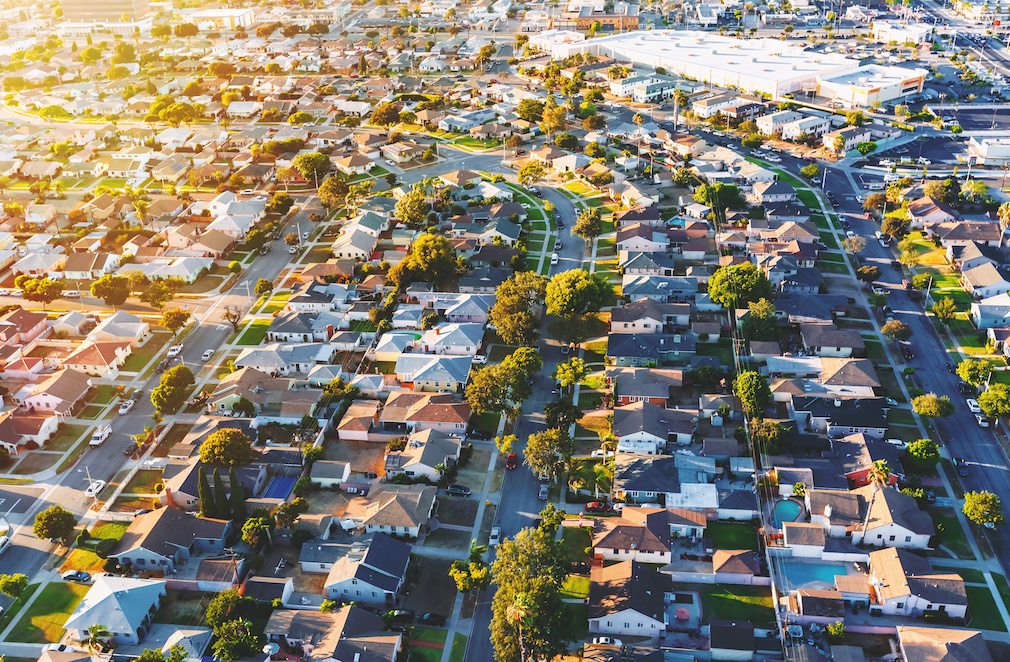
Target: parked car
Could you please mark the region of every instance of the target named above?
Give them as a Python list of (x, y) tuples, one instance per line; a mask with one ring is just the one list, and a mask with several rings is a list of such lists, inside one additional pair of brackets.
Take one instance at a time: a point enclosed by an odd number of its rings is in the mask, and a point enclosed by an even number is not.
[(958, 383), (958, 388), (961, 393), (965, 395), (972, 394), (976, 394), (976, 390), (974, 386), (966, 382), (962, 381)]
[(413, 623), (415, 612), (410, 609), (397, 609), (388, 612), (392, 623), (397, 624), (409, 624)]
[(592, 644), (597, 645), (623, 646), (623, 642), (619, 639), (606, 636), (601, 637), (596, 637), (592, 639)]
[(211, 349), (207, 349), (203, 354), (202, 353), (201, 360), (205, 362), (209, 360), (213, 355), (215, 350)]
[(136, 404), (134, 400), (127, 400), (121, 404), (118, 410), (118, 415), (124, 415), (130, 412), (135, 405)]
[(462, 485), (456, 484), (451, 484), (446, 489), (447, 494), (454, 496), (469, 496), (471, 492), (470, 488)]
[(488, 544), (489, 547), (497, 546), (500, 542), (501, 535), (501, 531), (500, 527), (493, 527), (490, 533)]
[(91, 578), (90, 574), (87, 572), (79, 570), (71, 570), (62, 574), (61, 576), (64, 581), (70, 581), (83, 583), (88, 582)]
[(976, 400), (971, 398), (967, 398), (966, 402), (970, 411), (976, 414), (983, 412), (980, 406)]
[(510, 470), (515, 469), (517, 465), (517, 453), (509, 453), (506, 460), (506, 468)]
[(586, 512), (609, 512), (610, 508), (608, 504), (600, 501), (592, 501), (594, 502), (587, 503), (584, 508)]
[(182, 343), (169, 347), (166, 355), (169, 359), (180, 355), (184, 347)]
[(487, 364), (488, 360), (488, 356), (479, 354), (474, 356), (473, 363), (481, 365)]
[(441, 627), (445, 625), (446, 619), (443, 615), (432, 612), (428, 612), (421, 615), (418, 619), (418, 623), (422, 625), (427, 625)]
[(981, 414), (976, 414), (975, 417), (979, 426), (984, 428), (988, 428), (990, 426), (990, 422), (988, 418)]
[(539, 500), (547, 500), (549, 497), (549, 485), (545, 483), (540, 485), (539, 494)]
[(95, 498), (106, 486), (106, 481), (102, 480), (96, 480), (91, 483), (85, 491), (85, 496), (89, 498)]
[(558, 253), (554, 252), (553, 254), (552, 252), (550, 264), (553, 266), (553, 265), (557, 265), (559, 262), (559, 257)]
[(111, 435), (111, 427), (107, 425), (98, 428), (93, 434), (88, 444), (93, 447), (101, 446), (104, 441)]
[(52, 643), (43, 646), (41, 650), (44, 652), (75, 652), (74, 647), (68, 644)]
[(612, 451), (607, 451), (603, 449), (598, 449), (591, 452), (591, 457), (596, 458), (602, 458), (606, 459), (614, 457), (615, 453)]

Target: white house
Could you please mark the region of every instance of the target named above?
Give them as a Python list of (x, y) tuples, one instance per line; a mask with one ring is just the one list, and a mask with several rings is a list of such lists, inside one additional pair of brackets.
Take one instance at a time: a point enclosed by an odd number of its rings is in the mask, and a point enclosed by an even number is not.
[(663, 583), (658, 571), (652, 567), (635, 561), (626, 561), (608, 566), (592, 568), (589, 598), (589, 632), (620, 636), (657, 637), (665, 632), (666, 626), (664, 618), (665, 611)]

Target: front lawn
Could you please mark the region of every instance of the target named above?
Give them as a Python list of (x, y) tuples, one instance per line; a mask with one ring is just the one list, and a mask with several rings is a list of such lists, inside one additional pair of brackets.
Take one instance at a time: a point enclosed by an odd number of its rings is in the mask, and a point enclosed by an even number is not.
[[(61, 571), (74, 570), (81, 570), (92, 573), (101, 571), (104, 560), (97, 556), (93, 550), (93, 544), (83, 548), (79, 547), (72, 550), (64, 565), (61, 567)], [(90, 531), (92, 539), (100, 540), (109, 539), (119, 540), (125, 534), (128, 524), (119, 522), (106, 522), (94, 525)]]
[(252, 321), (238, 339), (237, 344), (242, 345), (258, 345), (262, 342), (266, 335), (271, 322), (270, 320), (257, 319)]
[(7, 638), (12, 641), (41, 644), (58, 642), (65, 633), (63, 626), (90, 588), (89, 584), (59, 583), (51, 583), (46, 586), (21, 619), (10, 632)]
[(131, 354), (126, 360), (122, 368), (123, 372), (138, 372), (144, 368), (160, 351), (164, 345), (171, 337), (170, 333), (156, 331), (150, 339), (142, 346), (138, 348), (134, 348)]
[(934, 523), (940, 543), (955, 554), (959, 558), (967, 560), (973, 560), (974, 556), (955, 512), (952, 508), (928, 507), (927, 511)]
[(117, 396), (117, 390), (115, 386), (104, 384), (96, 386), (94, 396), (91, 401), (91, 404), (106, 405), (112, 402)]
[(47, 450), (60, 451), (64, 452), (73, 447), (90, 428), (88, 426), (76, 424), (60, 423), (56, 433), (52, 438), (45, 443), (44, 448)]
[(971, 618), (971, 627), (986, 630), (1006, 632), (1007, 628), (996, 605), (994, 597), (988, 587), (982, 586), (965, 586)]
[(562, 532), (562, 542), (568, 558), (572, 562), (584, 562), (589, 560), (584, 550), (592, 545), (592, 540), (590, 532), (581, 527), (576, 528), (570, 527), (565, 527)]
[(758, 550), (758, 541), (755, 529), (750, 524), (718, 521), (713, 521), (708, 524), (705, 536), (711, 538), (715, 549), (734, 550)]
[(463, 662), (467, 645), (467, 636), (456, 632), (454, 636), (449, 662)]
[(139, 470), (122, 491), (126, 494), (154, 494), (156, 486), (162, 482), (163, 474), (161, 470)]

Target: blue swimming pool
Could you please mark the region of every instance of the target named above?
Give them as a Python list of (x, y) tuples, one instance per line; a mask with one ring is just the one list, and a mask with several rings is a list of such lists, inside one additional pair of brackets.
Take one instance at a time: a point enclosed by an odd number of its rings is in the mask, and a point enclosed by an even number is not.
[(271, 498), (286, 499), (290, 493), (299, 477), (282, 476), (278, 476), (271, 479), (264, 491), (262, 497), (265, 498)]
[(769, 521), (772, 526), (778, 529), (782, 529), (783, 523), (795, 521), (803, 511), (803, 507), (798, 502), (791, 499), (783, 499), (774, 505)]
[(783, 564), (784, 573), (789, 589), (802, 587), (812, 582), (819, 581), (833, 583), (835, 575), (847, 575), (846, 565), (839, 564), (806, 563), (786, 560)]

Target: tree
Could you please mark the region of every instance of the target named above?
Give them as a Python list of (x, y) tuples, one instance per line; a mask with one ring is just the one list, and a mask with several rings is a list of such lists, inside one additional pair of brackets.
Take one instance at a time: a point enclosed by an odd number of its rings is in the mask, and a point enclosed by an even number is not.
[(219, 468), (214, 467), (214, 492), (216, 517), (222, 519), (231, 519), (231, 510), (228, 496), (223, 483)]
[(492, 602), (493, 614), (490, 631), (496, 662), (508, 662), (516, 660), (551, 660), (562, 653), (573, 636), (571, 623), (562, 607), (561, 588), (567, 575), (568, 565), (564, 547), (547, 524), (549, 519), (544, 516), (544, 525), (538, 528), (523, 529), (512, 539), (506, 540), (499, 546), (492, 570), (492, 581), (498, 587)]
[(205, 467), (201, 466), (198, 471), (198, 486), (199, 516), (207, 518), (217, 518), (216, 503), (213, 493), (209, 484)]
[(589, 312), (597, 312), (601, 307), (605, 293), (603, 285), (598, 278), (580, 269), (574, 269), (556, 274), (548, 283), (545, 290), (545, 300), (547, 307), (547, 313), (558, 317), (569, 318)]
[(300, 243), (300, 239), (298, 233), (292, 232), (287, 234), (284, 238), (285, 243), (289, 246), (296, 246)]
[(404, 222), (412, 229), (422, 229), (427, 221), (427, 217), (430, 209), (425, 188), (422, 183), (417, 183), (397, 201), (394, 210), (396, 218)]
[(986, 361), (970, 359), (964, 359), (957, 366), (957, 373), (959, 377), (967, 383), (979, 386), (988, 380), (992, 371), (992, 365)]
[(582, 358), (577, 357), (573, 357), (566, 362), (560, 363), (553, 374), (564, 389), (582, 381), (588, 373), (588, 367), (586, 363)]
[(226, 306), (222, 314), (222, 320), (230, 323), (233, 329), (233, 332), (237, 333), (239, 329), (239, 325), (243, 317), (243, 313), (236, 307)]
[(262, 278), (257, 280), (254, 290), (256, 294), (261, 296), (268, 295), (273, 289), (273, 285), (272, 281)]
[(560, 399), (555, 401), (547, 402), (544, 406), (545, 419), (546, 425), (550, 428), (558, 428), (563, 430), (567, 429), (581, 418), (583, 413), (579, 407), (566, 399)]
[(860, 154), (864, 156), (876, 151), (877, 147), (877, 143), (870, 141), (865, 141), (857, 144), (856, 149)]
[(332, 175), (323, 181), (318, 190), (318, 194), (323, 206), (329, 209), (339, 208), (345, 201), (348, 191), (348, 184), (342, 179)]
[(965, 501), (962, 511), (966, 517), (977, 524), (992, 528), (997, 524), (1002, 524), (1005, 520), (999, 498), (991, 492), (987, 491), (977, 492), (973, 491), (964, 494)]
[(53, 505), (36, 515), (33, 526), (33, 532), (40, 539), (59, 542), (69, 537), (75, 528), (77, 520), (74, 515), (59, 505)]
[(269, 518), (263, 517), (253, 517), (246, 520), (242, 528), (242, 539), (255, 549), (259, 549), (264, 543), (268, 541), (273, 524)]
[(739, 373), (733, 381), (733, 391), (741, 401), (744, 412), (748, 417), (760, 416), (771, 399), (771, 394), (767, 377), (753, 370)]
[(112, 637), (110, 630), (107, 626), (100, 624), (95, 624), (86, 629), (88, 636), (82, 639), (80, 643), (92, 654), (98, 651), (103, 651), (110, 641)]
[(490, 568), (482, 561), (464, 560), (455, 560), (450, 567), (449, 575), (455, 583), (459, 591), (465, 593), (475, 592), (487, 589), (491, 582)]
[(954, 413), (955, 409), (948, 396), (938, 396), (934, 393), (928, 393), (914, 398), (912, 402), (913, 408), (916, 413), (923, 417), (930, 418), (944, 418), (948, 417)]
[(146, 303), (159, 310), (174, 299), (175, 295), (174, 291), (168, 284), (163, 281), (155, 281), (138, 297), (142, 302)]
[(887, 216), (883, 221), (881, 225), (881, 230), (884, 234), (899, 238), (907, 234), (911, 223), (906, 219), (895, 216)]
[[(603, 129), (607, 126), (607, 121), (605, 117), (598, 114), (587, 116), (583, 121), (583, 129), (587, 131), (599, 131)], [(596, 144), (595, 142), (590, 144)]]
[(852, 254), (861, 252), (866, 249), (867, 243), (864, 237), (855, 234), (854, 236), (848, 237), (842, 240), (841, 244), (843, 249)]
[(791, 428), (779, 422), (769, 419), (757, 419), (751, 422), (751, 435), (755, 446), (767, 455), (776, 455), (785, 452), (788, 438)]
[(979, 405), (987, 417), (993, 418), (1006, 417), (1010, 416), (1010, 387), (1004, 384), (998, 383), (994, 383), (989, 385), (986, 391), (979, 395), (977, 399)]
[(947, 296), (932, 305), (931, 310), (936, 317), (945, 325), (948, 325), (954, 318), (956, 314), (956, 304), (951, 297)]
[(233, 428), (223, 428), (211, 434), (200, 446), (200, 458), (203, 463), (213, 465), (230, 466), (243, 465), (249, 463), (253, 457), (250, 439), (240, 430)]
[(28, 585), (28, 577), (24, 574), (8, 574), (0, 575), (0, 592), (16, 599), (20, 597)]
[(292, 161), (292, 165), (306, 181), (313, 182), (317, 182), (328, 175), (332, 166), (329, 156), (318, 152), (298, 154)]
[(727, 308), (733, 309), (746, 307), (749, 303), (763, 299), (771, 299), (771, 283), (755, 264), (749, 262), (744, 264), (720, 267), (712, 276), (709, 283), (709, 293), (711, 300)]
[(882, 486), (890, 483), (891, 479), (891, 474), (889, 466), (886, 460), (877, 460), (872, 463), (870, 468), (867, 473), (867, 481), (871, 484), (878, 486)]
[(842, 641), (845, 636), (845, 625), (843, 621), (837, 621), (827, 625), (826, 630), (828, 638), (832, 643), (837, 643)]
[(543, 163), (537, 161), (531, 160), (518, 171), (517, 180), (520, 185), (524, 187), (528, 187), (534, 184), (544, 177), (546, 173)]
[(533, 306), (542, 303), (545, 296), (548, 278), (532, 272), (517, 272), (512, 275), (496, 289), (496, 300), (490, 311), (488, 321), (494, 325), (500, 337), (507, 343), (513, 345), (531, 346), (539, 335), (541, 325), (538, 317), (533, 312)]
[(812, 163), (800, 169), (801, 174), (811, 179), (816, 178), (820, 173), (820, 168), (815, 164)]
[(878, 211), (884, 208), (887, 201), (887, 199), (885, 195), (881, 193), (870, 193), (863, 202), (863, 208), (868, 211)]
[(893, 342), (908, 340), (912, 334), (912, 330), (906, 323), (896, 320), (892, 320), (881, 327), (882, 334)]
[(258, 651), (257, 638), (253, 633), (251, 622), (245, 619), (236, 619), (222, 624), (216, 633), (218, 638), (212, 648), (215, 659), (225, 662), (233, 662), (238, 659), (247, 657)]
[(229, 479), (230, 493), (229, 497), (231, 514), (233, 521), (241, 523), (246, 519), (246, 514), (245, 493), (238, 479), (234, 466), (229, 467)]
[(872, 292), (867, 295), (867, 301), (872, 307), (879, 308), (887, 304), (888, 298), (888, 291), (883, 291), (881, 292)]
[(405, 289), (412, 281), (426, 281), (443, 282), (454, 277), (457, 272), (457, 262), (453, 246), (445, 236), (425, 232), (414, 241), (407, 256), (389, 270), (385, 281), (399, 290)]
[(922, 470), (928, 470), (935, 466), (940, 460), (940, 456), (937, 444), (930, 439), (920, 439), (909, 444), (906, 452), (908, 457), (915, 466)]
[(528, 122), (538, 122), (542, 119), (544, 108), (543, 102), (533, 99), (522, 99), (516, 108), (516, 115), (521, 119)]
[(45, 307), (61, 296), (64, 288), (64, 283), (60, 281), (55, 281), (48, 278), (39, 278), (25, 281), (21, 287), (25, 299), (30, 301), (41, 302)]
[(748, 304), (749, 311), (741, 323), (741, 332), (746, 339), (752, 341), (769, 341), (777, 339), (779, 335), (779, 325), (774, 304), (767, 299), (763, 298), (758, 301)]
[(861, 267), (856, 270), (856, 277), (863, 282), (870, 283), (877, 280), (881, 274), (881, 269), (876, 266), (868, 266), (870, 265)]
[(175, 335), (187, 324), (191, 316), (190, 311), (183, 309), (176, 308), (163, 311), (161, 321), (161, 326)]
[(268, 212), (273, 212), (283, 216), (290, 210), (294, 203), (293, 197), (283, 192), (278, 192), (273, 195), (267, 205), (266, 208)]
[(573, 227), (572, 232), (588, 242), (602, 233), (602, 221), (600, 209), (596, 207), (590, 207), (579, 214), (577, 221)]
[(116, 307), (125, 303), (131, 292), (130, 283), (127, 277), (119, 275), (105, 274), (91, 284), (90, 291), (93, 296), (103, 299), (106, 305)]
[(507, 357), (498, 365), (487, 366), (473, 373), (465, 392), (465, 398), (478, 415), (487, 412), (502, 413), (511, 419), (518, 415), (520, 403), (527, 399), (532, 393), (530, 382), (533, 376), (542, 366), (542, 359), (537, 351), (528, 347), (520, 347)]
[(381, 126), (389, 126), (399, 123), (399, 110), (393, 103), (386, 103), (377, 105), (373, 110), (371, 116), (371, 123)]

